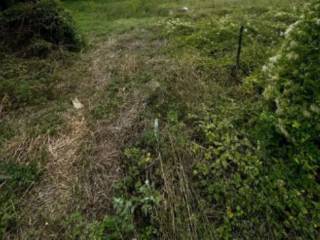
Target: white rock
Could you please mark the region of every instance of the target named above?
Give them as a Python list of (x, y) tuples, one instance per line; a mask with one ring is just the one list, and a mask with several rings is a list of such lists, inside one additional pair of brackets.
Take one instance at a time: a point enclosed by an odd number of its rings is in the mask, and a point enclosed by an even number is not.
[(189, 10), (189, 8), (185, 6), (181, 8), (180, 7), (179, 12), (188, 12)]
[(75, 109), (80, 109), (84, 107), (82, 103), (80, 102), (78, 98), (76, 98), (72, 100), (73, 105)]
[(183, 7), (182, 10), (187, 11), (189, 11), (189, 8), (187, 7)]

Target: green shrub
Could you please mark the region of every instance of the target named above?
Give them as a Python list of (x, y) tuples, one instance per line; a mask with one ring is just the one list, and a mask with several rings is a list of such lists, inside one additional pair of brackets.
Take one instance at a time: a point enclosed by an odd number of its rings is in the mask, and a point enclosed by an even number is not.
[(45, 41), (56, 46), (60, 46), (70, 50), (80, 50), (82, 43), (81, 38), (75, 29), (74, 24), (69, 14), (65, 12), (58, 2), (54, 0), (42, 0), (35, 3), (20, 3), (13, 6), (0, 13), (0, 35), (1, 43), (8, 49), (21, 51), (21, 46), (27, 46), (38, 43), (32, 47), (37, 50), (32, 50), (31, 53), (41, 55), (50, 48), (50, 45), (47, 46), (40, 41)]
[(199, 122), (199, 135), (194, 144), (195, 154), (203, 156), (203, 160), (194, 166), (195, 185), (204, 201), (207, 214), (212, 217), (213, 226), (219, 238), (255, 239), (317, 239), (320, 233), (320, 210), (319, 161), (320, 157), (319, 144), (319, 110), (320, 90), (319, 85), (320, 39), (320, 2), (317, 0), (310, 4), (300, 19), (287, 30), (286, 37), (278, 55), (270, 60), (268, 66), (263, 67), (263, 77), (258, 82), (264, 89), (263, 94), (264, 98), (257, 102), (236, 104), (232, 102), (216, 107), (215, 111), (208, 111), (207, 117)]
[(274, 120), (273, 123), (276, 129), (286, 140), (290, 158), (292, 163), (294, 162), (297, 167), (314, 175), (319, 167), (319, 159), (320, 127), (319, 123), (320, 117), (320, 91), (319, 80), (320, 70), (319, 66), (320, 58), (320, 43), (318, 39), (320, 38), (320, 1), (315, 1), (308, 8), (304, 15), (294, 24), (290, 26), (286, 33), (286, 39), (280, 52), (274, 57), (270, 61), (268, 65), (264, 67), (264, 81), (266, 86), (263, 95), (271, 107), (263, 114)]
[[(265, 218), (264, 208), (268, 206), (263, 201), (268, 197), (260, 188), (260, 182), (262, 178), (262, 168), (263, 164), (260, 157), (260, 153), (257, 148), (257, 143), (251, 137), (248, 129), (252, 128), (253, 123), (249, 120), (254, 117), (255, 108), (252, 105), (242, 102), (241, 105), (230, 100), (224, 101), (215, 106), (215, 111), (209, 111), (197, 121), (196, 127), (198, 125), (197, 137), (191, 147), (195, 155), (202, 160), (196, 163), (193, 168), (193, 184), (199, 195), (203, 204), (205, 215), (212, 216), (211, 224), (218, 239), (250, 239), (254, 237), (261, 240), (264, 235), (269, 236), (267, 226), (264, 226)], [(269, 222), (269, 227), (274, 228), (274, 223)], [(260, 228), (255, 228), (258, 224)]]
[(0, 11), (3, 10), (4, 10), (10, 7), (15, 4), (19, 3), (20, 2), (34, 2), (37, 0), (2, 0), (0, 3)]
[(301, 233), (302, 232), (307, 236), (319, 236), (320, 220), (319, 210), (320, 188), (319, 184), (320, 158), (319, 140), (320, 132), (320, 94), (319, 79), (320, 71), (319, 67), (320, 57), (320, 44), (319, 40), (320, 36), (320, 0), (315, 0), (308, 5), (305, 12), (297, 22), (290, 26), (286, 32), (286, 39), (281, 49), (277, 55), (271, 59), (268, 65), (263, 68), (264, 74), (261, 81), (265, 88), (263, 94), (265, 100), (269, 107), (265, 109), (261, 115), (261, 122), (272, 126), (269, 129), (276, 137), (282, 139), (276, 146), (273, 141), (264, 141), (267, 152), (270, 157), (278, 159), (282, 165), (287, 177), (288, 189), (297, 192), (291, 197), (292, 205), (289, 211), (295, 216), (292, 220), (292, 228)]

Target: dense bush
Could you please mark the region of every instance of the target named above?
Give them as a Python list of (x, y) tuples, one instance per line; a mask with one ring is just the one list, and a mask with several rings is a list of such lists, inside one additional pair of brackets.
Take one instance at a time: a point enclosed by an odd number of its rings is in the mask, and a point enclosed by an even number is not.
[(75, 28), (71, 18), (55, 0), (42, 0), (34, 3), (32, 2), (20, 3), (16, 4), (0, 13), (0, 41), (7, 49), (16, 50), (24, 50), (22, 54), (38, 54), (42, 55), (49, 51), (51, 47), (61, 46), (71, 50), (79, 50), (82, 43), (81, 39)]
[(320, 208), (319, 161), (320, 157), (319, 144), (319, 115), (320, 91), (319, 87), (320, 37), (320, 1), (313, 1), (299, 20), (286, 31), (286, 38), (278, 55), (272, 58), (267, 66), (263, 67), (263, 77), (258, 81), (264, 89), (262, 98), (259, 103), (243, 104), (235, 104), (231, 102), (215, 109), (215, 112), (209, 111), (207, 117), (199, 122), (199, 135), (195, 149), (204, 156), (204, 160), (196, 164), (194, 170), (196, 185), (207, 204), (207, 212), (213, 216), (213, 221), (219, 237), (237, 238), (282, 239), (318, 239), (320, 228)]
[(19, 2), (33, 2), (37, 0), (2, 0), (0, 3), (0, 11), (3, 10), (4, 10)]
[(319, 80), (320, 70), (319, 66), (320, 60), (320, 44), (319, 40), (320, 36), (320, 1), (315, 1), (309, 8), (307, 12), (294, 24), (290, 26), (286, 33), (286, 40), (279, 54), (272, 58), (267, 66), (263, 67), (266, 87), (263, 94), (265, 98), (272, 107), (263, 114), (271, 119), (277, 131), (285, 138), (287, 142), (289, 158), (293, 164), (303, 172), (309, 172), (314, 177), (319, 167), (319, 158), (320, 128), (319, 124), (320, 118), (320, 91)]
[(289, 27), (286, 33), (286, 39), (280, 52), (276, 56), (271, 59), (269, 64), (264, 67), (264, 77), (262, 78), (265, 89), (263, 93), (265, 99), (269, 106), (261, 115), (262, 122), (272, 126), (274, 130), (274, 135), (281, 139), (277, 146), (273, 146), (275, 141), (265, 141), (265, 147), (270, 158), (279, 158), (287, 177), (287, 188), (291, 193), (292, 206), (286, 211), (295, 214), (295, 218), (292, 219), (292, 228), (303, 230), (306, 236), (319, 236), (320, 220), (320, 205), (319, 201), (320, 197), (319, 175), (320, 171), (320, 147), (319, 143), (320, 129), (319, 125), (320, 119), (320, 94), (319, 79), (320, 71), (319, 67), (320, 59), (320, 44), (319, 40), (320, 36), (320, 1), (316, 0), (307, 6), (307, 10), (297, 22)]

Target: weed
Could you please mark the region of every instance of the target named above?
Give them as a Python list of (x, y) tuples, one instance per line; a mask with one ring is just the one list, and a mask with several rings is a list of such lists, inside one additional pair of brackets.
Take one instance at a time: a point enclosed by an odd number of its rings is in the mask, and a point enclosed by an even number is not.
[(38, 181), (40, 175), (39, 170), (34, 164), (26, 165), (21, 165), (10, 162), (2, 162), (0, 165), (0, 182), (1, 186), (0, 205), (0, 237), (2, 238), (6, 232), (15, 232), (19, 224), (19, 215), (17, 214), (20, 200), (19, 196), (24, 194), (33, 184)]

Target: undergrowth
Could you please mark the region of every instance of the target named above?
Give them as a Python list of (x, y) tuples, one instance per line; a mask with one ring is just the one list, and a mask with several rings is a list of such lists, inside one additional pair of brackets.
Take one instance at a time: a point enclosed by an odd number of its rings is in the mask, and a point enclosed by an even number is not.
[(40, 175), (39, 169), (38, 169), (36, 164), (25, 165), (21, 164), (17, 164), (13, 162), (2, 162), (0, 165), (0, 182), (1, 186), (0, 205), (0, 238), (4, 237), (4, 232), (16, 232), (19, 225), (20, 217), (18, 213), (20, 211), (19, 206), (20, 196), (25, 194), (37, 181)]
[[(128, 224), (125, 233), (131, 233), (130, 237), (146, 235), (146, 224), (155, 230), (148, 238), (173, 239), (305, 239), (316, 239), (319, 234), (319, 184), (318, 180), (319, 162), (318, 138), (317, 125), (317, 87), (310, 87), (317, 82), (318, 46), (318, 4), (315, 0), (307, 9), (300, 19), (289, 13), (263, 10), (259, 16), (263, 21), (255, 20), (256, 16), (242, 20), (242, 24), (246, 26), (245, 41), (242, 60), (242, 80), (246, 76), (251, 75), (248, 80), (264, 77), (256, 92), (240, 86), (236, 91), (217, 94), (210, 98), (214, 103), (204, 105), (196, 110), (179, 102), (191, 96), (181, 95), (178, 88), (176, 92), (170, 92), (169, 100), (158, 106), (157, 99), (151, 115), (155, 117), (132, 147), (125, 150), (124, 168), (126, 173), (121, 192), (122, 200), (130, 204), (132, 199), (139, 195), (139, 188), (147, 182), (162, 200), (154, 202), (147, 216), (142, 215), (143, 204), (127, 212), (134, 221), (135, 228)], [(219, 23), (202, 23), (198, 25), (187, 19), (169, 20), (164, 32), (171, 38), (182, 51), (199, 51), (202, 62), (196, 62), (203, 72), (203, 62), (209, 63), (212, 68), (219, 73), (215, 78), (227, 77), (231, 74), (230, 67), (234, 62), (234, 55), (239, 24), (235, 24), (235, 19), (227, 16), (214, 20)], [(269, 57), (276, 53), (280, 49), (279, 57), (271, 58), (270, 66), (262, 67)], [(168, 90), (174, 90), (174, 83), (168, 82)], [(260, 95), (263, 90), (266, 100)], [(275, 16), (270, 23), (270, 15)], [(114, 231), (122, 233), (121, 228)], [(287, 30), (288, 26), (298, 20)]]
[[(115, 36), (137, 32), (145, 42), (140, 43), (133, 37), (113, 45), (115, 50), (106, 63), (111, 84), (95, 88), (96, 99), (87, 102), (90, 107), (87, 113), (93, 139), (104, 142), (110, 139), (94, 139), (107, 121), (113, 121), (122, 106), (136, 100), (129, 93), (153, 80), (161, 86), (143, 102), (145, 109), (140, 115), (128, 141), (124, 141), (120, 163), (122, 178), (112, 188), (112, 209), (102, 206), (86, 206), (91, 203), (82, 203), (81, 195), (75, 195), (73, 210), (46, 228), (53, 238), (76, 239), (317, 239), (320, 233), (319, 178), (319, 91), (317, 82), (319, 74), (319, 0), (314, 0), (305, 8), (296, 1), (280, 1), (276, 4), (265, 1), (244, 1), (241, 5), (230, 1), (129, 1), (65, 1), (80, 27), (92, 41), (98, 41), (111, 33)], [(19, 200), (39, 178), (41, 172), (37, 165), (23, 163), (46, 162), (48, 150), (45, 144), (33, 149), (25, 142), (15, 156), (7, 143), (23, 134), (39, 142), (56, 137), (68, 129), (61, 115), (67, 110), (62, 107), (55, 106), (50, 110), (32, 116), (26, 123), (33, 126), (27, 131), (9, 116), (0, 121), (0, 147), (5, 146), (1, 152), (6, 164), (0, 166), (0, 186), (5, 192), (0, 210), (3, 216), (0, 223), (0, 234), (15, 234), (19, 224)], [(61, 87), (55, 77), (55, 66), (42, 61), (30, 59), (26, 62), (8, 58), (2, 65), (3, 71), (0, 84), (1, 112), (19, 111), (27, 106), (36, 108), (53, 100), (58, 106), (56, 86)], [(77, 157), (95, 163), (97, 156), (91, 139), (83, 143)], [(240, 25), (245, 27), (241, 57), (241, 69), (235, 69), (235, 62)], [(41, 70), (26, 78), (34, 64), (43, 64)], [(88, 178), (95, 187), (95, 174), (102, 174), (95, 168)], [(164, 46), (154, 50), (154, 45), (146, 46), (149, 41), (158, 41)], [(89, 210), (95, 207), (103, 212), (103, 216)], [(19, 74), (13, 72), (12, 65), (19, 66)], [(77, 192), (82, 186), (75, 186)]]

